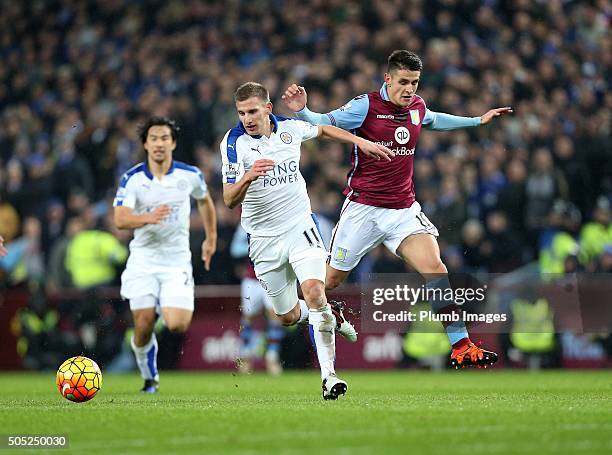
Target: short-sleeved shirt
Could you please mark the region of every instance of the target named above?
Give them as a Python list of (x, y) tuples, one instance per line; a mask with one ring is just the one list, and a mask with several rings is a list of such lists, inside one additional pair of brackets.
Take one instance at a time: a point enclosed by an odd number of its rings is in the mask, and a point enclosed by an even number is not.
[(310, 216), (311, 208), (305, 182), (299, 168), (301, 143), (319, 135), (319, 128), (305, 121), (269, 115), (274, 129), (269, 138), (265, 136), (249, 135), (240, 122), (225, 135), (220, 145), (223, 167), (222, 171), (223, 183), (233, 184), (239, 181), (257, 159), (270, 159), (275, 161), (274, 170), (252, 182), (242, 203), (242, 226), (251, 235), (269, 237), (286, 233)]
[(150, 172), (146, 162), (138, 164), (129, 170), (122, 176), (113, 205), (130, 207), (136, 215), (147, 213), (162, 205), (168, 205), (172, 212), (159, 224), (149, 224), (135, 229), (133, 239), (130, 243), (130, 256), (128, 264), (136, 262), (152, 263), (158, 265), (180, 265), (192, 260), (189, 245), (189, 225), (191, 208), (190, 197), (201, 199), (207, 195), (207, 186), (201, 171), (196, 167), (177, 161), (173, 161), (166, 175), (160, 180)]

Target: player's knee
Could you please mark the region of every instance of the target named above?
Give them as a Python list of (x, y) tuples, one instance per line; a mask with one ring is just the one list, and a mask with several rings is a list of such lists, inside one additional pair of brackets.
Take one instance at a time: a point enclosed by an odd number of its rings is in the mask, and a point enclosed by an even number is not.
[(449, 272), (448, 271), (445, 265), (440, 258), (436, 258), (429, 264), (430, 272), (428, 273), (437, 274), (446, 274)]
[(146, 345), (149, 341), (153, 332), (154, 326), (154, 317), (148, 317), (143, 316), (139, 317), (134, 317), (134, 343), (138, 346), (142, 346)]
[(294, 325), (296, 321), (296, 318), (290, 313), (288, 313), (284, 315), (279, 315), (278, 318), (281, 322), (283, 326), (288, 327)]
[(448, 272), (446, 267), (442, 261), (439, 257), (431, 257), (422, 260), (421, 262), (417, 263), (416, 268), (418, 272), (422, 274), (434, 276), (441, 275), (446, 275)]
[(279, 320), (283, 326), (288, 327), (294, 325), (299, 319), (300, 315), (300, 311), (299, 307), (296, 307), (289, 312), (282, 315), (276, 315), (275, 317)]
[(155, 315), (139, 315), (134, 318), (134, 324), (136, 332), (146, 334), (152, 332), (154, 326), (155, 320)]
[(310, 307), (319, 307), (325, 305), (325, 287), (323, 283), (317, 280), (306, 280), (302, 285), (302, 291), (304, 295), (304, 298)]
[(189, 320), (176, 320), (174, 321), (168, 321), (167, 323), (167, 327), (170, 332), (178, 334), (182, 334), (186, 332), (189, 326), (190, 322)]

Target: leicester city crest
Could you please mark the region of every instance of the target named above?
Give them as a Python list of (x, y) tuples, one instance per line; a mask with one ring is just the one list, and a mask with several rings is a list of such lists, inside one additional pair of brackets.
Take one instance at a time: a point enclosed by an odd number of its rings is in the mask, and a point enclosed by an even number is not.
[(290, 133), (286, 132), (282, 132), (280, 135), (280, 139), (286, 144), (290, 144), (292, 141), (292, 137)]

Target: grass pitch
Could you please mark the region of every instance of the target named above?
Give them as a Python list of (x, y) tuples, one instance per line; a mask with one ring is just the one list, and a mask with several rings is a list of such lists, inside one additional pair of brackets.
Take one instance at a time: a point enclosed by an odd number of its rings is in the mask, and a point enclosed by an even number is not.
[(55, 387), (53, 374), (0, 374), (0, 434), (68, 434), (72, 453), (206, 453), (292, 454), (307, 453), (385, 454), (396, 453), (425, 454), (612, 454), (612, 373), (608, 371), (586, 372), (557, 371), (540, 373), (479, 370), (441, 373), (409, 372), (341, 372), (349, 384), (348, 394), (336, 402), (322, 401), (318, 375), (314, 372), (288, 373), (275, 379), (265, 375), (237, 376), (228, 373), (161, 373), (161, 391), (155, 395), (140, 394), (141, 380), (135, 375), (105, 375), (101, 392), (90, 403), (78, 404), (63, 399)]

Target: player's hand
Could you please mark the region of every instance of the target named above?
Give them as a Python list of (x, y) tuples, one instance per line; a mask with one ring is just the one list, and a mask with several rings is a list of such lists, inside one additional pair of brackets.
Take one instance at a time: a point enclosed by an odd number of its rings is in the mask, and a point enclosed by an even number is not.
[(359, 144), (359, 147), (364, 154), (369, 157), (373, 158), (377, 160), (383, 160), (390, 161), (395, 155), (393, 151), (386, 147), (364, 139), (363, 143)]
[(301, 110), (306, 106), (307, 102), (307, 96), (305, 88), (292, 83), (286, 90), (282, 97), (284, 101), (288, 108), (294, 112), (297, 112)]
[(245, 178), (251, 181), (255, 181), (258, 177), (266, 175), (269, 171), (273, 170), (275, 163), (273, 160), (267, 159), (259, 159), (254, 162), (252, 166), (245, 174)]
[(212, 257), (216, 251), (216, 240), (206, 238), (202, 243), (202, 258), (204, 265), (206, 271), (210, 271), (210, 265)]
[(147, 224), (160, 224), (171, 212), (171, 207), (167, 205), (162, 205), (157, 207), (151, 212), (148, 215)]
[(501, 116), (505, 114), (513, 113), (513, 109), (510, 107), (503, 107), (501, 108), (497, 108), (490, 110), (486, 113), (480, 117), (481, 121), (481, 125), (484, 125), (490, 122), (493, 118)]
[(8, 252), (6, 248), (4, 246), (4, 240), (2, 236), (0, 236), (0, 257), (5, 256), (9, 253)]

